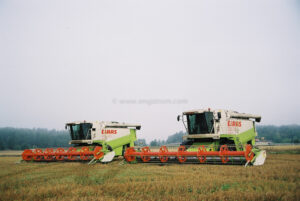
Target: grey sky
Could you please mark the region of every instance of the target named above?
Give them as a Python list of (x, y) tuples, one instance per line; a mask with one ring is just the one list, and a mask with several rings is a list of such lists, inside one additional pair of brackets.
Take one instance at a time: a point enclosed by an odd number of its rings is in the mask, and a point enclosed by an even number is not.
[[(262, 114), (262, 124), (273, 124), (277, 125), (299, 123), (300, 109), (300, 83), (299, 79), (300, 73), (300, 1), (173, 1), (139, 1), (6, 1), (0, 0), (0, 126), (29, 127), (38, 127), (64, 129), (64, 122), (78, 120), (111, 120), (142, 124), (142, 129), (139, 133), (139, 137), (149, 140), (155, 138), (165, 139), (169, 135), (183, 129), (182, 123), (176, 121), (176, 116), (185, 110), (209, 107), (231, 109), (241, 112)], [(187, 100), (186, 104), (122, 104), (123, 100)]]

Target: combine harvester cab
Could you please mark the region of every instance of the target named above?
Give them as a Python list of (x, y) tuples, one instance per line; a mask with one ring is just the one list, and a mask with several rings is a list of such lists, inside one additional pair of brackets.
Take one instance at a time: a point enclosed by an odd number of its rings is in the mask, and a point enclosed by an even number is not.
[(28, 149), (23, 151), (22, 158), (26, 161), (74, 161), (79, 160), (90, 161), (91, 164), (98, 161), (105, 162), (109, 162), (113, 160), (115, 156), (123, 156), (126, 148), (134, 146), (134, 141), (136, 141), (136, 130), (140, 130), (141, 126), (137, 124), (128, 124), (116, 122), (97, 122), (99, 121), (91, 122), (84, 121), (82, 122), (71, 122), (66, 124), (66, 128), (69, 131), (71, 138), (70, 144), (74, 145), (67, 149), (59, 148), (55, 149), (51, 148), (41, 149)]
[(134, 148), (128, 148), (125, 154), (125, 159), (130, 162), (135, 160), (137, 158), (144, 162), (152, 161), (158, 159), (162, 162), (170, 161), (173, 159), (177, 160), (181, 163), (192, 161), (193, 162), (197, 161), (201, 163), (243, 164), (263, 165), (266, 157), (266, 151), (255, 148), (254, 149), (256, 132), (255, 126), (255, 122), (260, 122), (261, 116), (242, 113), (226, 110), (208, 110), (197, 110), (187, 111), (177, 117), (177, 121), (182, 120), (187, 133), (182, 144), (174, 150), (169, 147), (163, 146), (158, 150), (152, 150), (148, 147), (143, 147), (139, 152)]

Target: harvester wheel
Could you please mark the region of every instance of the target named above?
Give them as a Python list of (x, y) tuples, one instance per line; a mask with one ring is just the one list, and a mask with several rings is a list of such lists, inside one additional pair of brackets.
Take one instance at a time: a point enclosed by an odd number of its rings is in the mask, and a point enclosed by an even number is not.
[(227, 145), (223, 145), (220, 147), (220, 151), (219, 154), (222, 161), (222, 163), (227, 163), (229, 160), (229, 155), (228, 157), (227, 153), (229, 150), (228, 151), (228, 146)]
[(67, 156), (69, 160), (75, 160), (77, 156), (76, 154), (77, 150), (75, 147), (70, 147), (67, 152)]
[(132, 162), (136, 160), (136, 156), (129, 155), (135, 152), (135, 149), (132, 147), (128, 147), (125, 152), (124, 155), (126, 161), (128, 162)]
[(199, 159), (200, 163), (205, 163), (206, 161), (206, 155), (202, 154), (205, 152), (207, 152), (207, 151), (204, 145), (203, 145), (198, 148), (197, 157)]
[(96, 146), (94, 150), (94, 158), (98, 160), (99, 159), (101, 159), (104, 155), (103, 150), (102, 152), (102, 147), (100, 146)]
[(53, 152), (53, 148), (46, 148), (44, 152), (44, 158), (46, 161), (50, 161), (53, 160), (54, 153)]
[(42, 149), (35, 149), (34, 152), (33, 158), (35, 161), (39, 161), (42, 160), (43, 156), (43, 152)]
[(159, 151), (159, 158), (162, 163), (169, 161), (168, 160), (168, 156), (164, 155), (168, 152), (168, 150), (166, 146), (162, 146)]
[(150, 152), (150, 148), (148, 147), (144, 147), (140, 150), (142, 150), (142, 153), (141, 158), (143, 162), (147, 162), (150, 161), (151, 157), (150, 156), (146, 156), (143, 154), (146, 154)]
[(28, 161), (32, 160), (33, 156), (33, 154), (32, 150), (28, 149), (24, 150), (24, 152), (22, 154), (22, 158), (24, 161)]
[(80, 151), (80, 156), (81, 160), (88, 160), (89, 158), (88, 151), (89, 153), (89, 148), (87, 147), (82, 147)]
[(247, 161), (251, 161), (253, 159), (254, 155), (254, 153), (252, 151), (252, 146), (249, 144), (246, 145), (245, 157)]
[(55, 154), (56, 161), (57, 160), (64, 160), (65, 152), (66, 151), (62, 148), (57, 148)]
[(186, 156), (183, 156), (182, 153), (184, 153), (186, 148), (184, 147), (186, 146), (180, 146), (178, 149), (177, 157), (179, 162), (182, 163), (184, 163), (186, 160), (187, 159)]

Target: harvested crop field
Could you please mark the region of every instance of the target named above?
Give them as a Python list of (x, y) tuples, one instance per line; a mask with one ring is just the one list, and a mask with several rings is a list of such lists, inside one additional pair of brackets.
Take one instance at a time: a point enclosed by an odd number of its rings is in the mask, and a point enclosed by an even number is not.
[(120, 159), (108, 164), (102, 164), (88, 165), (87, 163), (71, 162), (33, 163), (16, 163), (21, 157), (0, 157), (0, 200), (116, 200), (300, 200), (300, 154), (268, 154), (266, 162), (264, 166), (253, 166), (249, 167), (229, 165), (224, 166), (220, 165), (176, 164), (158, 165), (160, 164), (123, 164), (123, 160)]

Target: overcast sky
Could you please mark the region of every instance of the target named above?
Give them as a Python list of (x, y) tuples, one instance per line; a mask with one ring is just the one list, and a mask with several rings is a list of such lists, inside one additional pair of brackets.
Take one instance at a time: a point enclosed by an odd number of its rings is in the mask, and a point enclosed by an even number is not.
[(184, 129), (182, 123), (176, 121), (176, 116), (186, 110), (202, 108), (221, 108), (262, 115), (262, 124), (300, 124), (300, 1), (279, 0), (261, 1), (177, 1), (173, 0), (129, 1), (53, 1), (11, 1), (0, 1), (0, 127), (12, 126), (13, 127), (63, 129), (65, 122), (79, 120), (109, 120), (143, 124), (138, 136), (150, 140), (155, 138), (166, 139), (167, 136)]

